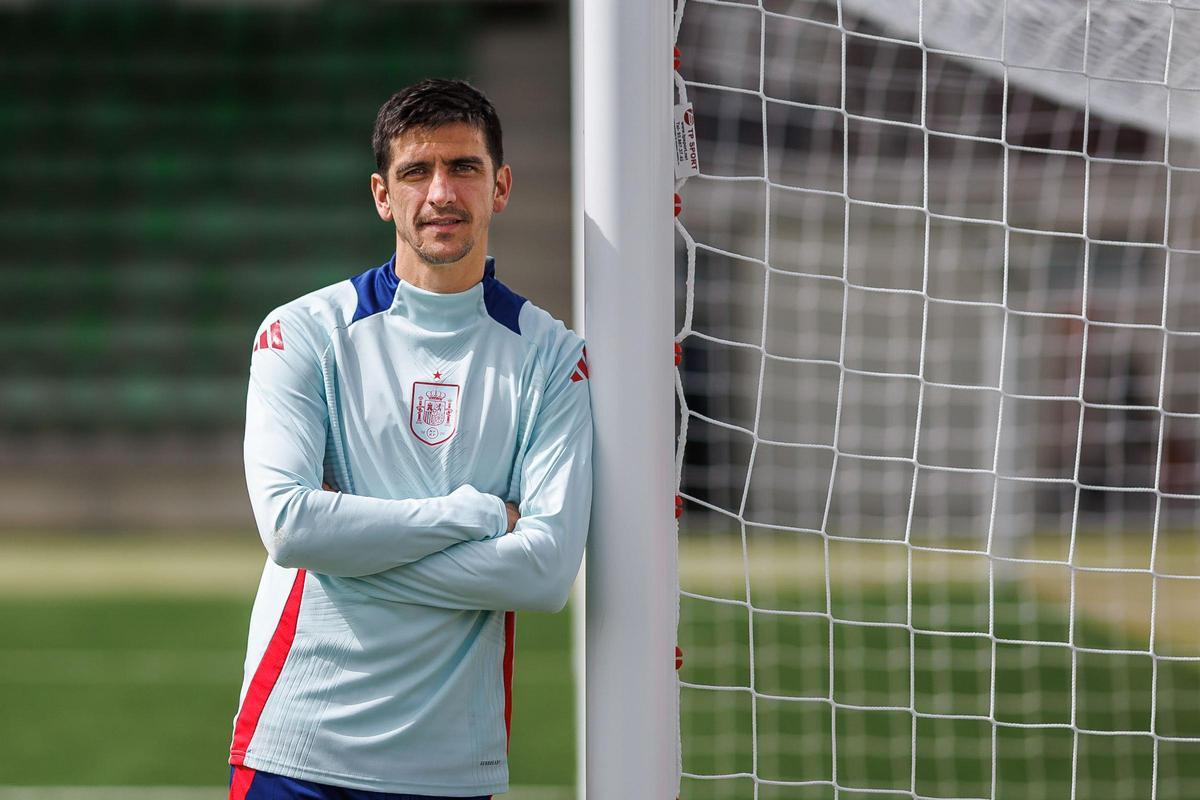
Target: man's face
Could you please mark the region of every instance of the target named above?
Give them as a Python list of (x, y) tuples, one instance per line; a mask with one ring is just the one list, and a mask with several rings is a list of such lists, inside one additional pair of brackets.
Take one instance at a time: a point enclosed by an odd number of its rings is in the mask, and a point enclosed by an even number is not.
[(478, 247), (486, 249), (488, 227), (492, 217), (506, 206), (511, 186), (511, 172), (506, 165), (496, 171), (487, 150), (482, 130), (466, 123), (452, 123), (437, 128), (412, 130), (393, 139), (387, 177), (372, 175), (372, 188), (378, 212), (384, 220), (393, 220), (400, 240), (426, 265), (447, 265), (459, 262)]

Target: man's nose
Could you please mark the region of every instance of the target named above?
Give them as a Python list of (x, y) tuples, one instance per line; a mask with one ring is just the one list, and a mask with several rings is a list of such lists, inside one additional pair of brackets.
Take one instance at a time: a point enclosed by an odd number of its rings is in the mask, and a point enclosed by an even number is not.
[(441, 206), (451, 204), (456, 200), (453, 183), (447, 170), (438, 169), (434, 171), (428, 193), (428, 200), (432, 205)]

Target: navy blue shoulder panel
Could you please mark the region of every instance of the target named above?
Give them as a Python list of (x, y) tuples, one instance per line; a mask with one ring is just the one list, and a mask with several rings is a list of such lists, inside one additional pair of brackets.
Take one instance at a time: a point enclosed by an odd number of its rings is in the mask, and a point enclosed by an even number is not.
[(367, 316), (373, 315), (389, 308), (394, 300), (399, 283), (395, 270), (395, 253), (389, 261), (384, 264), (366, 271), (350, 279), (356, 290), (358, 298), (357, 306), (351, 321), (352, 323)]
[(514, 292), (495, 278), (494, 259), (488, 256), (485, 265), (485, 271), (483, 280), (484, 300), (487, 311), (492, 318), (517, 334), (521, 334), (519, 319), (520, 310), (528, 300)]

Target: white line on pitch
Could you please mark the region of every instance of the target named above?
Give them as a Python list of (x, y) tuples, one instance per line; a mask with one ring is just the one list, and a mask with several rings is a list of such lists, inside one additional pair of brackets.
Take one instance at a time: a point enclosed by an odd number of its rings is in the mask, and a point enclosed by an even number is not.
[(116, 786), (94, 787), (87, 786), (69, 787), (34, 787), (0, 786), (0, 800), (220, 800), (229, 790), (213, 787)]
[[(107, 786), (103, 787), (74, 786), (42, 787), (0, 786), (0, 800), (223, 800), (227, 795), (227, 789), (208, 787)], [(538, 786), (514, 786), (508, 794), (497, 796), (509, 800), (572, 800), (573, 794), (569, 788)]]

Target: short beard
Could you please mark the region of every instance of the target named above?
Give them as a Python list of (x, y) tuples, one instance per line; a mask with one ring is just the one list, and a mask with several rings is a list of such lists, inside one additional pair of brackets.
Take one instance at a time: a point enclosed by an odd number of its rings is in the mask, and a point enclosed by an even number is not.
[(474, 248), (475, 242), (469, 240), (460, 251), (454, 254), (446, 255), (432, 255), (424, 251), (421, 247), (413, 246), (414, 250), (423, 263), (430, 266), (441, 266), (455, 263), (466, 257)]

